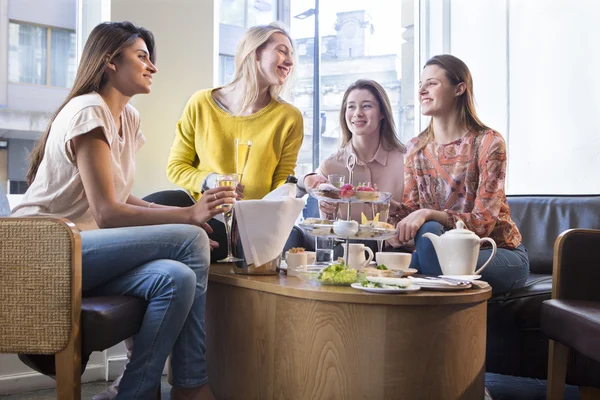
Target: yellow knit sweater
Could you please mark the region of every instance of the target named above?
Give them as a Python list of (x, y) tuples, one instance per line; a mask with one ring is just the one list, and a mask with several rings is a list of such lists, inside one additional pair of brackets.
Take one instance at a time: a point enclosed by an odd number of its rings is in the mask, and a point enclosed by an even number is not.
[(235, 173), (235, 139), (251, 140), (252, 144), (242, 181), (245, 186), (244, 199), (260, 199), (272, 190), (283, 184), (289, 174), (294, 174), (298, 155), (303, 139), (303, 120), (300, 111), (290, 104), (272, 99), (266, 107), (254, 114), (247, 116), (233, 116), (218, 106), (211, 94), (214, 89), (198, 91), (189, 100), (177, 125), (176, 136), (170, 152), (167, 168), (167, 173), (169, 180), (190, 192), (194, 198), (199, 199), (202, 182), (211, 173)]

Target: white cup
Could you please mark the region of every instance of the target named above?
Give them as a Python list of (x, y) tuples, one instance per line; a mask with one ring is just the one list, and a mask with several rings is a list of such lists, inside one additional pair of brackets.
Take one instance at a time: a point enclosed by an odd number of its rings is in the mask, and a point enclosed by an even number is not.
[(287, 266), (287, 276), (297, 276), (296, 272), (298, 268), (305, 268), (308, 263), (308, 255), (306, 252), (294, 253), (286, 252), (286, 256), (285, 258)]
[(398, 270), (407, 271), (409, 267), (412, 258), (412, 254), (408, 253), (384, 252), (376, 252), (376, 261), (378, 265), (382, 264), (386, 266), (389, 270)]
[(316, 252), (314, 251), (305, 251), (305, 252), (307, 255), (307, 265), (311, 265), (315, 264), (316, 260)]

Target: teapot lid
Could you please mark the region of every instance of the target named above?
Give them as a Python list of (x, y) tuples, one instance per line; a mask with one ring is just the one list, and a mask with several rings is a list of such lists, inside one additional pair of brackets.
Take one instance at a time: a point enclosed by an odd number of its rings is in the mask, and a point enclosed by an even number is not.
[(456, 228), (445, 232), (443, 236), (449, 235), (450, 236), (462, 237), (473, 236), (478, 237), (476, 234), (466, 228), (466, 226), (462, 220), (458, 220), (456, 223)]

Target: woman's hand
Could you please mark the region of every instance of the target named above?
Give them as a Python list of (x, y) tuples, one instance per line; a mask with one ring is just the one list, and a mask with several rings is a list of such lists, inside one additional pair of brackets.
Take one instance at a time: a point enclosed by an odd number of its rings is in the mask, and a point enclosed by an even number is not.
[(191, 207), (193, 223), (204, 228), (206, 222), (218, 214), (222, 213), (226, 210), (217, 207), (224, 204), (233, 204), (237, 196), (236, 192), (232, 191), (232, 188), (227, 186), (222, 186), (205, 191), (203, 195), (197, 203)]
[(324, 177), (318, 174), (312, 174), (314, 175), (309, 175), (304, 178), (304, 185), (306, 189), (312, 189), (316, 188), (319, 184), (324, 183), (328, 183), (329, 181)]
[(335, 203), (332, 203), (323, 201), (319, 201), (319, 207), (321, 211), (322, 212), (328, 217), (333, 216), (333, 220), (337, 219), (337, 215), (336, 214), (337, 208)]
[(402, 244), (406, 243), (411, 240), (414, 239), (417, 233), (420, 228), (425, 222), (429, 220), (429, 209), (420, 209), (415, 211), (414, 211), (400, 221), (397, 225), (398, 235), (397, 237), (399, 242)]

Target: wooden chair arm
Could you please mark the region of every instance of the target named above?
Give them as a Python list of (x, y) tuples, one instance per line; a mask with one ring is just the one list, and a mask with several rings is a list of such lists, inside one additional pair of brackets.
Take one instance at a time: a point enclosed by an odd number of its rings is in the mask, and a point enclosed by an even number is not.
[(600, 230), (592, 229), (578, 229), (566, 230), (556, 238), (554, 249), (553, 272), (553, 283), (552, 298), (556, 299), (583, 300), (595, 300), (600, 301)]

